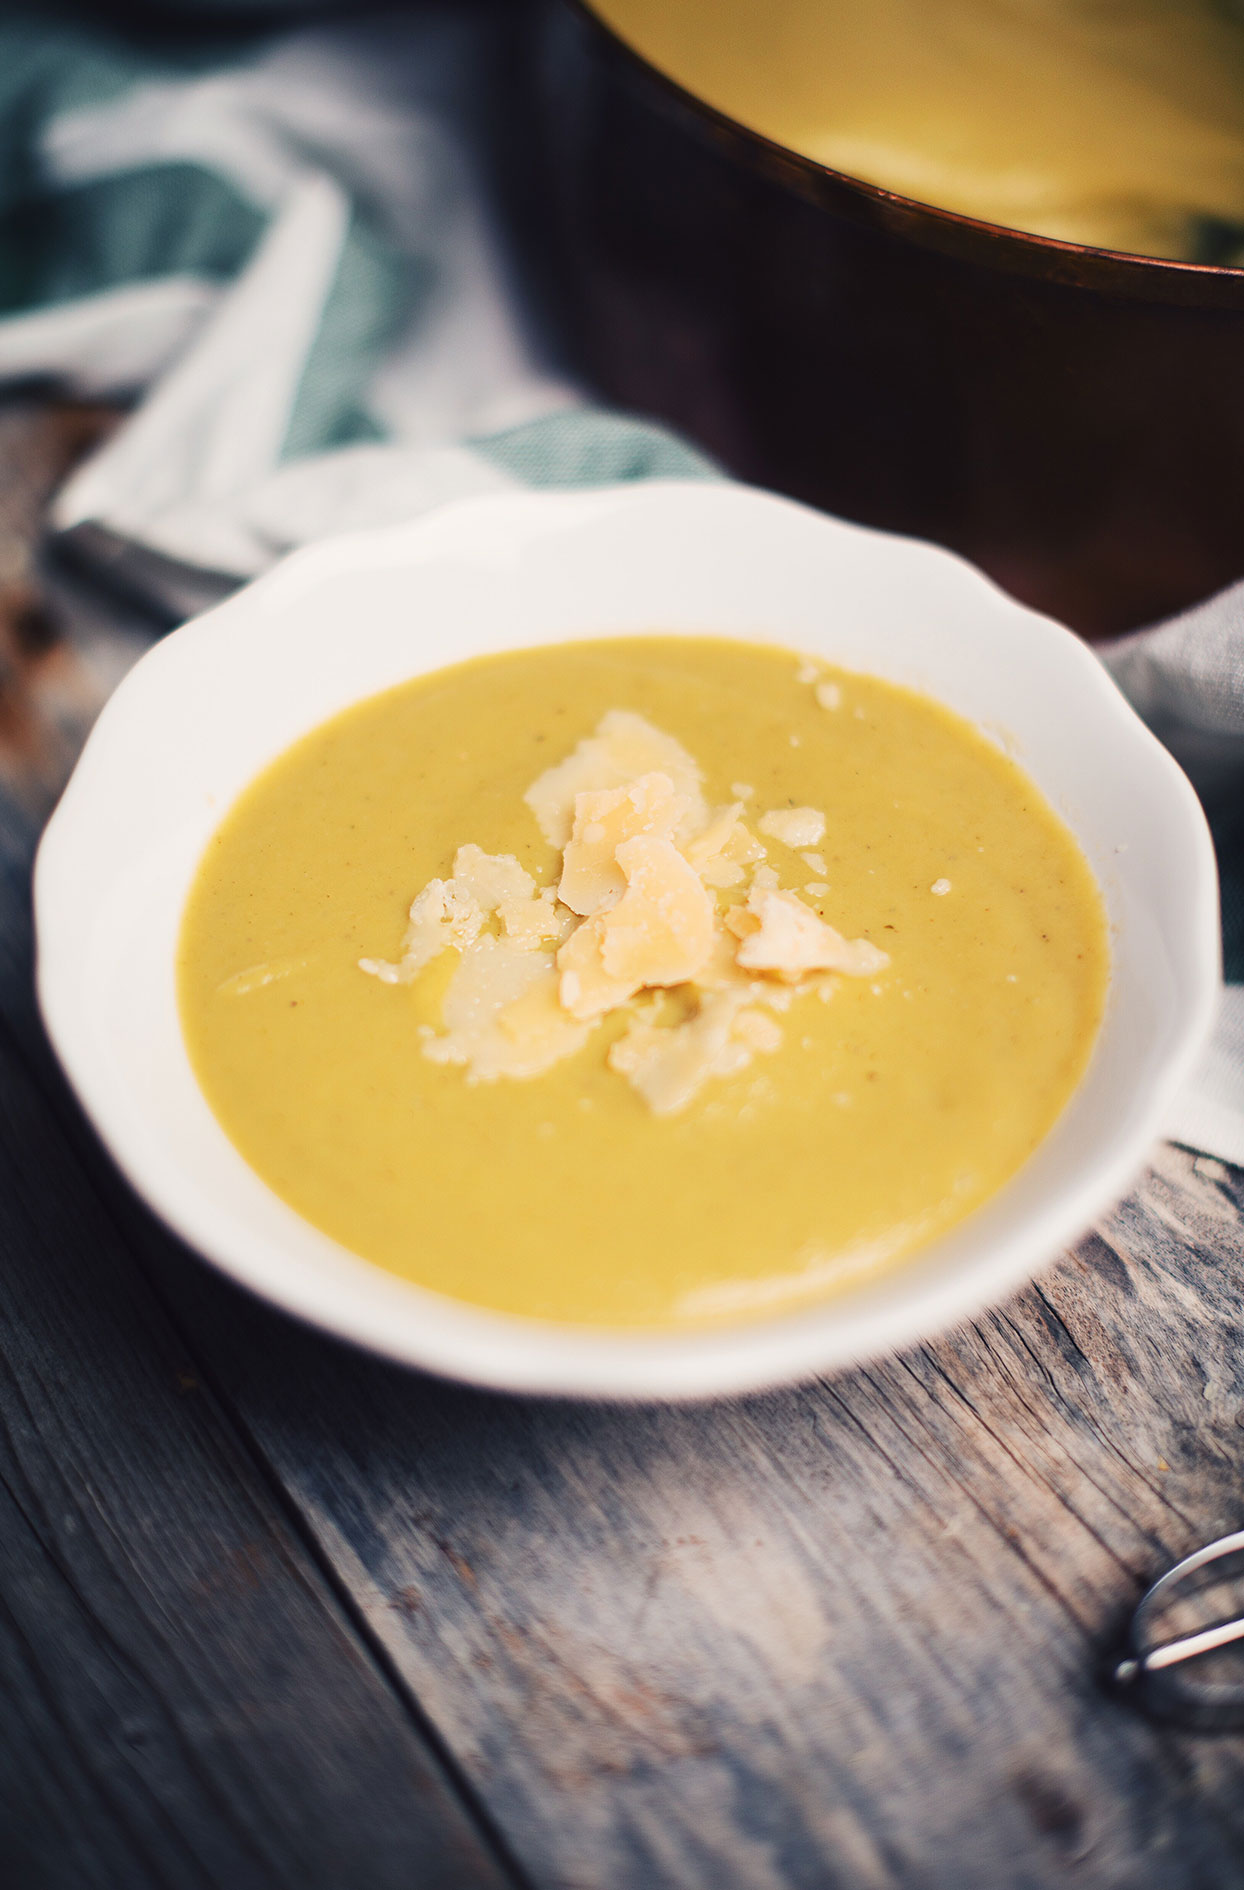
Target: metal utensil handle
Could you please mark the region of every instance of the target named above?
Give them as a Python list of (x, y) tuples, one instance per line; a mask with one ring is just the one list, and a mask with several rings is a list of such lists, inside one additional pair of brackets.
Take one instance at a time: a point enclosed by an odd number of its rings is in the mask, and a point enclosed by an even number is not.
[(1232, 1555), (1244, 1555), (1244, 1531), (1221, 1538), (1190, 1555), (1154, 1583), (1134, 1611), (1129, 1633), (1129, 1654), (1115, 1665), (1112, 1677), (1117, 1685), (1135, 1690), (1139, 1705), (1162, 1718), (1177, 1718), (1206, 1729), (1244, 1726), (1244, 1684), (1229, 1685), (1193, 1681), (1182, 1669), (1198, 1657), (1244, 1639), (1244, 1615), (1170, 1641), (1149, 1646), (1146, 1629), (1155, 1612), (1176, 1587), (1203, 1568)]

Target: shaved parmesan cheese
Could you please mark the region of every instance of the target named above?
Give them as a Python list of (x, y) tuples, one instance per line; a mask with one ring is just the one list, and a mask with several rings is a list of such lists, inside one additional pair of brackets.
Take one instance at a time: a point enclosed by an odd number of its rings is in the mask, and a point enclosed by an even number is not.
[(738, 824), (738, 817), (742, 810), (741, 800), (714, 811), (703, 829), (686, 842), (683, 849), (685, 857), (698, 871), (708, 861), (721, 852)]
[(589, 1028), (566, 1014), (557, 1001), (557, 977), (548, 955), (523, 950), (485, 933), (467, 950), (450, 983), (443, 1006), (444, 1033), (424, 1040), (424, 1054), (435, 1062), (466, 1066), (469, 1081), (494, 1081), (500, 1077), (523, 1078), (538, 1075), (583, 1046)]
[[(558, 886), (540, 887), (514, 855), (491, 855), (472, 843), (459, 847), (449, 879), (433, 879), (413, 901), (399, 961), (362, 960), (363, 969), (389, 983), (410, 983), (438, 953), (451, 948), (461, 955), (445, 986), (441, 1031), (420, 1025), (423, 1053), (436, 1062), (464, 1067), (471, 1082), (536, 1076), (579, 1050), (600, 1018), (629, 1007), (629, 1027), (611, 1048), (608, 1061), (660, 1116), (683, 1110), (709, 1079), (732, 1076), (783, 1042), (776, 1017), (809, 989), (829, 997), (837, 974), (871, 977), (890, 962), (869, 940), (846, 940), (781, 883), (760, 842), (739, 817), (751, 788), (738, 783), (731, 804), (709, 810), (696, 764), (676, 740), (629, 711), (613, 710), (565, 760), (542, 775), (525, 796), (547, 840), (563, 852)], [(795, 849), (816, 845), (827, 824), (818, 809), (776, 808), (758, 823), (762, 832)], [(684, 1020), (666, 1022), (656, 993), (677, 986)], [(746, 900), (728, 904), (714, 895), (743, 882), (752, 870)], [(822, 856), (804, 851), (806, 865), (824, 872)], [(824, 895), (829, 885), (813, 880), (805, 890)]]
[(504, 936), (520, 949), (529, 950), (548, 942), (561, 942), (572, 922), (570, 913), (559, 910), (555, 891), (551, 888), (538, 889), (532, 877), (512, 855), (490, 855), (470, 843), (460, 848), (454, 861), (454, 882), (474, 898), (486, 916), (495, 911), (501, 922)]
[(815, 699), (822, 708), (832, 711), (838, 709), (841, 704), (841, 690), (839, 685), (831, 681), (824, 681), (817, 684), (814, 689)]
[(715, 903), (696, 873), (669, 840), (640, 835), (619, 846), (616, 857), (626, 877), (627, 890), (619, 904), (603, 916), (602, 956), (606, 969), (614, 976), (633, 978), (638, 986), (664, 986), (693, 980), (710, 955), (714, 939)]
[(559, 906), (554, 889), (547, 887), (537, 894), (524, 898), (515, 897), (501, 900), (497, 908), (505, 937), (521, 949), (530, 950), (546, 942), (561, 943), (574, 925), (574, 915)]
[(751, 989), (755, 982), (750, 974), (738, 965), (736, 956), (738, 941), (736, 934), (728, 928), (730, 912), (741, 912), (751, 927), (758, 927), (759, 922), (742, 907), (735, 906), (725, 914), (718, 914), (715, 921), (713, 947), (708, 957), (697, 974), (695, 984), (703, 991), (743, 985)]
[(438, 953), (450, 947), (464, 951), (478, 937), (484, 922), (484, 914), (479, 905), (467, 890), (453, 881), (437, 878), (429, 882), (412, 903), (400, 960), (396, 963), (371, 959), (359, 960), (360, 968), (387, 983), (410, 983)]
[(746, 866), (765, 857), (765, 850), (738, 817), (742, 810), (741, 800), (715, 811), (704, 829), (684, 844), (682, 850), (707, 885), (721, 890), (742, 882)]
[(724, 991), (705, 994), (694, 1017), (670, 1028), (638, 1021), (610, 1048), (608, 1064), (628, 1079), (656, 1116), (672, 1115), (684, 1109), (709, 1080), (737, 1074), (749, 1065), (755, 1051), (776, 1049), (782, 1040), (780, 1028), (761, 1012), (747, 1007), (747, 992)]
[(727, 857), (725, 853), (721, 853), (708, 860), (699, 870), (700, 876), (705, 884), (715, 889), (723, 890), (742, 882), (745, 876), (744, 868)]
[(889, 964), (888, 956), (866, 940), (847, 941), (792, 893), (766, 889), (750, 893), (747, 908), (759, 921), (759, 929), (742, 939), (737, 956), (738, 963), (748, 970), (771, 971), (792, 981), (814, 971), (831, 970), (854, 976), (871, 976)]
[(654, 771), (618, 788), (583, 792), (576, 796), (572, 832), (565, 848), (558, 896), (563, 904), (584, 917), (622, 896), (627, 881), (617, 859), (618, 848), (628, 840), (647, 833), (669, 839), (684, 826), (693, 809), (689, 797), (676, 792), (670, 776)]
[(614, 907), (599, 911), (578, 928), (558, 953), (561, 1002), (574, 1015), (584, 1020), (611, 1010), (641, 989), (693, 981), (714, 950), (716, 908), (696, 872), (668, 839), (641, 834), (618, 846), (616, 857), (625, 878), (626, 892)]
[(766, 849), (739, 820), (733, 828), (724, 845), (723, 851), (727, 857), (745, 866), (753, 865), (766, 859)]
[(580, 1020), (595, 1020), (625, 1003), (640, 987), (640, 982), (632, 977), (612, 974), (606, 969), (602, 951), (604, 922), (608, 914), (600, 913), (580, 924), (558, 951), (556, 961), (560, 974), (559, 1001), (569, 1014)]
[(771, 811), (758, 821), (760, 832), (792, 848), (816, 846), (823, 837), (826, 825), (825, 815), (809, 806)]
[(632, 711), (609, 710), (591, 736), (580, 742), (570, 756), (540, 776), (524, 796), (546, 840), (556, 848), (564, 848), (572, 832), (576, 797), (581, 793), (617, 788), (655, 771), (668, 775), (676, 792), (687, 797), (692, 806), (687, 831), (694, 831), (706, 818), (700, 769), (679, 742)]
[(471, 843), (459, 848), (454, 860), (453, 882), (470, 896), (485, 914), (495, 911), (504, 901), (531, 899), (535, 894), (535, 881), (513, 855), (490, 855)]
[(733, 906), (725, 913), (723, 923), (736, 939), (745, 939), (760, 930), (761, 922), (750, 903)]
[(589, 1029), (566, 1015), (558, 1000), (558, 980), (553, 967), (549, 967), (521, 993), (497, 1013), (496, 1024), (503, 1035), (514, 1047), (515, 1055), (527, 1061), (537, 1056), (545, 1067), (578, 1049), (586, 1039)]

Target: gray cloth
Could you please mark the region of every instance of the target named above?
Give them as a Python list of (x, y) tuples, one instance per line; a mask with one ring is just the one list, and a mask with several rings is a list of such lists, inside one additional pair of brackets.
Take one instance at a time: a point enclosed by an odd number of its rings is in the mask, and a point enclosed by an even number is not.
[(1186, 770), (1203, 800), (1216, 843), (1222, 886), (1224, 969), (1227, 983), (1214, 1042), (1194, 1081), (1185, 1092), (1168, 1127), (1173, 1138), (1244, 1165), (1244, 581), (1162, 625), (1139, 631), (1104, 647), (1101, 654), (1128, 699)]

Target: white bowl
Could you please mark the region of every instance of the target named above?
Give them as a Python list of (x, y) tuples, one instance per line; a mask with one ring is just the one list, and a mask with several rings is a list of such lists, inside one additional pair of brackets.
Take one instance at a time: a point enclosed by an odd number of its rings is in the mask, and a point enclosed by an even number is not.
[[(40, 849), (35, 882), (40, 1002), (55, 1048), (98, 1131), (130, 1181), (174, 1229), (235, 1278), (284, 1308), (394, 1358), (481, 1384), (550, 1393), (667, 1398), (739, 1391), (834, 1368), (930, 1335), (1015, 1289), (1126, 1190), (1207, 1034), (1219, 980), (1216, 874), (1210, 837), (1191, 786), (1074, 635), (1013, 602), (968, 565), (940, 549), (854, 527), (738, 485), (663, 483), (574, 494), (512, 494), (458, 503), (412, 525), (340, 538), (308, 549), (157, 645), (123, 682), (102, 714)], [(175, 998), (174, 951), (185, 897), (208, 837), (237, 793), (292, 740), (359, 698), (466, 656), (556, 640), (658, 630), (728, 634), (778, 643), (924, 690), (969, 718), (1014, 754), (1076, 833), (1103, 890), (1112, 929), (1113, 964), (1104, 1025), (1086, 1077), (1053, 1130), (1013, 1181), (963, 1223), (888, 1276), (796, 1313), (696, 1334), (611, 1333), (493, 1314), (410, 1285), (337, 1246), (274, 1196), (230, 1144), (200, 1093), (183, 1044)]]

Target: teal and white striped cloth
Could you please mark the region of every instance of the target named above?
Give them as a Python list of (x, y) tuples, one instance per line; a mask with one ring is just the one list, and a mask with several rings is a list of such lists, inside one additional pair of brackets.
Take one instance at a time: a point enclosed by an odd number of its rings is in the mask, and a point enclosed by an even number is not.
[[(498, 18), (465, 0), (421, 7), (374, 23), (286, 30), (235, 48), (161, 58), (79, 30), (0, 18), (0, 385), (40, 379), (85, 396), (134, 400), (132, 416), (66, 484), (54, 505), (53, 530), (177, 618), (261, 571), (289, 549), (331, 531), (410, 518), (449, 499), (515, 485), (579, 486), (654, 476), (717, 476), (703, 457), (657, 427), (591, 408), (546, 360), (509, 280), (474, 157)], [(1108, 658), (1123, 686), (1204, 788), (1227, 870), (1228, 975), (1244, 973), (1244, 585), (1172, 624), (1125, 640)], [(1181, 1140), (1244, 1163), (1244, 985), (1231, 985), (1214, 1051), (1171, 1127)]]
[(560, 485), (711, 472), (703, 458), (661, 430), (591, 409), (546, 365), (518, 310), (472, 164), (471, 120), (483, 105), (471, 83), (487, 62), (487, 27), (468, 3), (352, 28), (309, 29), (272, 36), (225, 60), (188, 54), (168, 64), (83, 32), (0, 24), (0, 364), (0, 382), (47, 377), (84, 396), (139, 397), (134, 417), (64, 488), (53, 516), (55, 529), (139, 548), (144, 586), (179, 591), (204, 572), (204, 591), (257, 574), (286, 550), (330, 530), (407, 518), (444, 500), (513, 484)]

